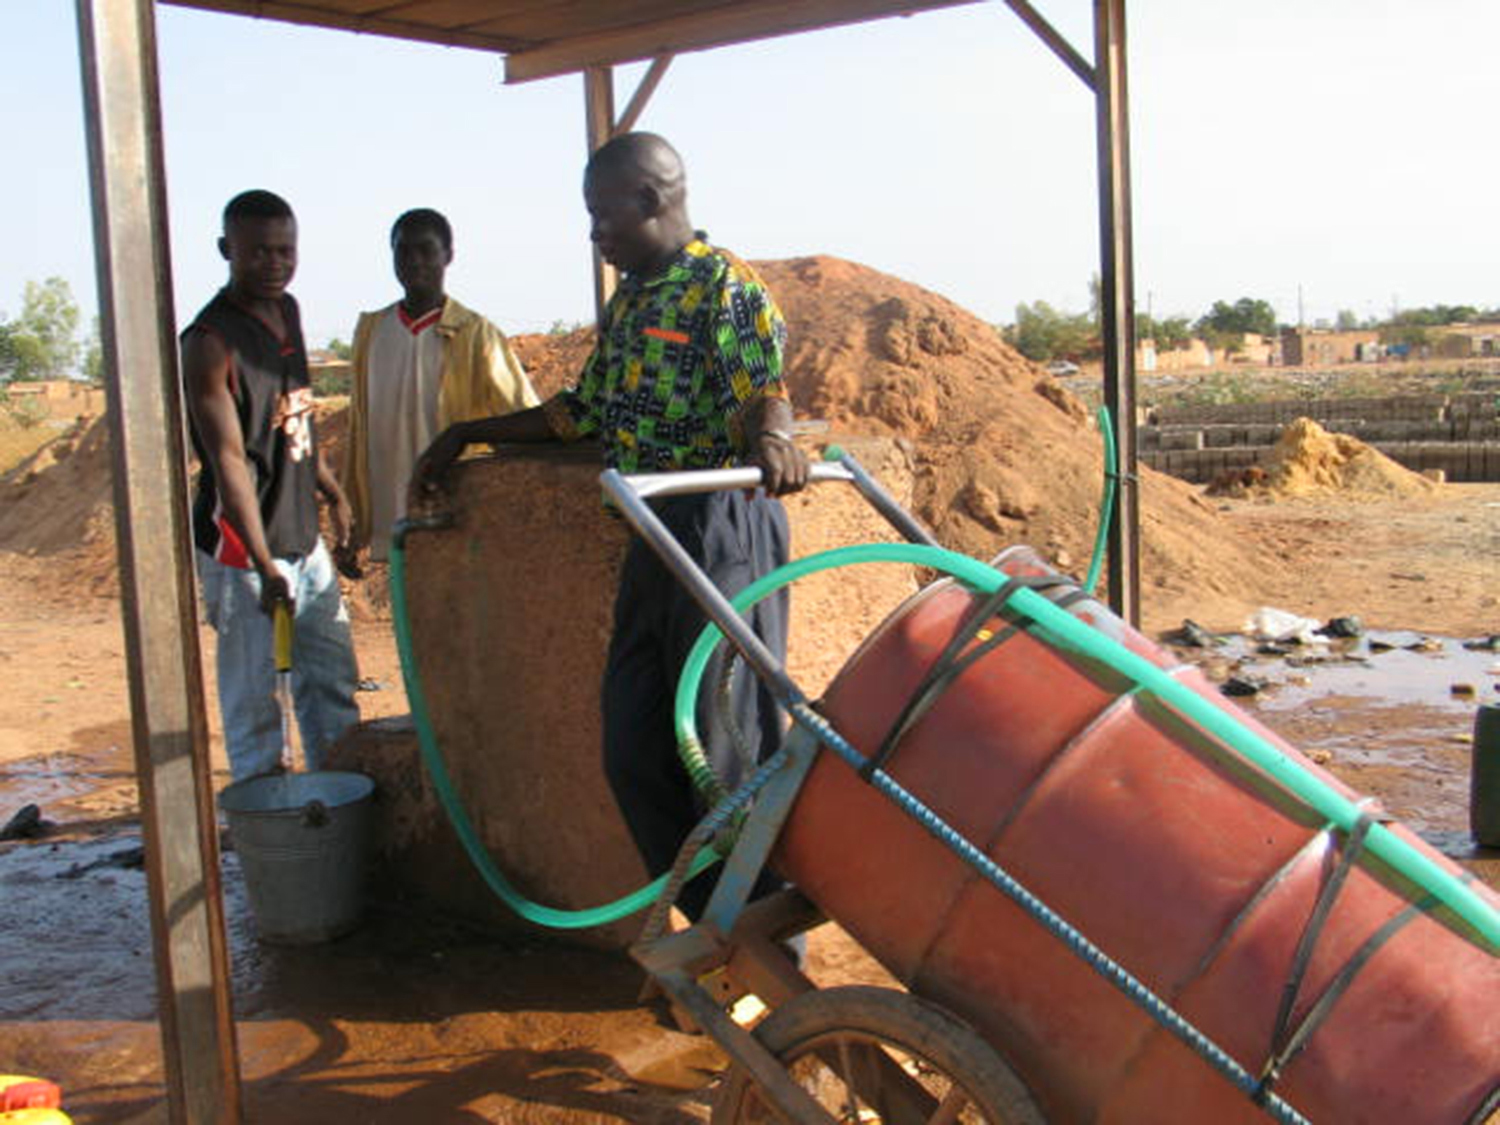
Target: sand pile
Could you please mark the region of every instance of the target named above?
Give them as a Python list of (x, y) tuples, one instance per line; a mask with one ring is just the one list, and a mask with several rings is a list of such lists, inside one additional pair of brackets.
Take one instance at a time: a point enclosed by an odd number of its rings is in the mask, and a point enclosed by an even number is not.
[[(757, 263), (790, 323), (788, 377), (800, 417), (825, 420), (831, 441), (856, 435), (891, 437), (908, 456), (915, 479), (913, 508), (945, 545), (987, 559), (1013, 543), (1029, 543), (1074, 575), (1086, 570), (1097, 519), (1102, 468), (1100, 436), (1076, 399), (1004, 343), (995, 328), (935, 293), (854, 263), (822, 256)], [(36, 577), (40, 593), (77, 594), (80, 575), (93, 592), (115, 592), (106, 429), (95, 420), (0, 481), (0, 554), (66, 558), (66, 565), (43, 568)], [(1259, 579), (1285, 564), (1237, 535), (1190, 484), (1141, 468), (1143, 601), (1170, 625), (1196, 609), (1201, 618), (1214, 616), (1201, 603), (1225, 600), (1225, 616), (1239, 615)], [(567, 334), (517, 337), (513, 342), (542, 394), (550, 393), (576, 374), (591, 344), (591, 328)], [(336, 462), (343, 429), (342, 403), (329, 402), (320, 433)]]
[[(914, 509), (945, 545), (985, 559), (1016, 542), (1030, 543), (1071, 574), (1086, 570), (1097, 521), (1102, 477), (1102, 442), (1081, 404), (1047, 374), (1006, 345), (995, 328), (938, 294), (853, 262), (822, 256), (756, 263), (787, 316), (791, 335), (787, 373), (799, 414), (828, 420), (834, 429), (889, 435), (909, 444), (916, 474)], [(1243, 592), (1258, 571), (1283, 565), (1233, 534), (1192, 485), (1142, 467), (1142, 569), (1147, 586), (1144, 597), (1159, 601)]]
[(103, 417), (81, 416), (61, 434), (0, 476), (0, 550), (16, 553), (31, 563), (40, 596), (54, 589), (67, 594), (89, 593), (108, 596), (117, 592), (110, 457), (108, 431)]
[(1233, 495), (1259, 499), (1277, 499), (1331, 494), (1350, 500), (1370, 500), (1429, 495), (1439, 490), (1440, 485), (1404, 467), (1351, 435), (1331, 433), (1309, 418), (1301, 418), (1286, 427), (1260, 467), (1217, 484), (1209, 490), (1215, 495)]

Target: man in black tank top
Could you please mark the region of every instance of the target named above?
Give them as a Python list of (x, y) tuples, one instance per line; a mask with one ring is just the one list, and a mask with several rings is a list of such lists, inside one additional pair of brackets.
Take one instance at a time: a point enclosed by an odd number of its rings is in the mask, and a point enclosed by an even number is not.
[(319, 535), (317, 496), (327, 499), (337, 546), (348, 541), (349, 505), (318, 447), (312, 409), (313, 399), (297, 303), (286, 291), (296, 267), (296, 222), (287, 202), (268, 191), (249, 191), (236, 196), (225, 209), (220, 251), (229, 264), (229, 282), (197, 315), (182, 335), (183, 373), (193, 446), (202, 466), (193, 511), (193, 531), (208, 620), (218, 635), (217, 672), (226, 747), (235, 780), (277, 769), (282, 745), (279, 710), (275, 702), (271, 612), (281, 603), (293, 610), (293, 695), (307, 768), (319, 769), (323, 750), (359, 718), (354, 696), (357, 676), (348, 621), (331, 558)]

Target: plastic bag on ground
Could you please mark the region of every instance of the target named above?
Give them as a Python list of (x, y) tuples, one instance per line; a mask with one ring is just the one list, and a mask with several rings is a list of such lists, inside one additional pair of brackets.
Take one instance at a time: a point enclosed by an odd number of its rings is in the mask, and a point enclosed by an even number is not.
[(1322, 623), (1316, 619), (1303, 617), (1287, 611), (1270, 607), (1259, 607), (1246, 620), (1241, 631), (1260, 641), (1294, 641), (1300, 644), (1315, 644), (1324, 639), (1316, 634)]

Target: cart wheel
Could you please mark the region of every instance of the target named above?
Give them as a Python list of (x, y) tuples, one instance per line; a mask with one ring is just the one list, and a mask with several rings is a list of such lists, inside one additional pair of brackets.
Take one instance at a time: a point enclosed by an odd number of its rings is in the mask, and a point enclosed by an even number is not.
[[(939, 1007), (905, 992), (866, 986), (848, 986), (806, 992), (781, 1007), (756, 1028), (755, 1035), (809, 1094), (841, 1125), (1042, 1125), (1044, 1120), (1023, 1083), (996, 1050), (965, 1025)], [(781, 1121), (744, 1068), (733, 1068), (712, 1115), (712, 1125), (748, 1125)]]

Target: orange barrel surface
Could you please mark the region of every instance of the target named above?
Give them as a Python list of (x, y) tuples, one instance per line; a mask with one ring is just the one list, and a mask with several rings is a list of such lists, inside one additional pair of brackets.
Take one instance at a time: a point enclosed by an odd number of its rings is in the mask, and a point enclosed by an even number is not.
[[(1001, 641), (957, 676), (897, 744), (884, 769), (1255, 1076), (1275, 1052), (1278, 1010), (1319, 893), (1334, 876), (1346, 842), (1297, 801), (1107, 666), (1054, 646), (997, 616), (972, 644), (1001, 633)], [(781, 837), (776, 866), (908, 986), (967, 1019), (1010, 1059), (1054, 1122), (1234, 1123), (1268, 1121), (1265, 1111), (829, 751), (811, 770)], [(1310, 953), (1280, 1044), (1297, 1034), (1273, 1089), (1313, 1123), (1482, 1122), (1500, 1100), (1500, 959), (1413, 905), (1422, 895), (1365, 854), (1352, 864)], [(904, 603), (869, 637), (830, 686), (820, 709), (862, 754), (873, 755), (976, 600), (955, 582), (938, 582)], [(1182, 665), (1091, 598), (1067, 609), (1224, 709), (1352, 801), (1358, 796), (1227, 701), (1196, 669)], [(1013, 548), (994, 563), (1011, 576), (1060, 578), (1027, 548)], [(1447, 867), (1453, 865), (1402, 827), (1399, 835)], [(1044, 591), (1055, 600), (1076, 591), (1065, 585)]]

